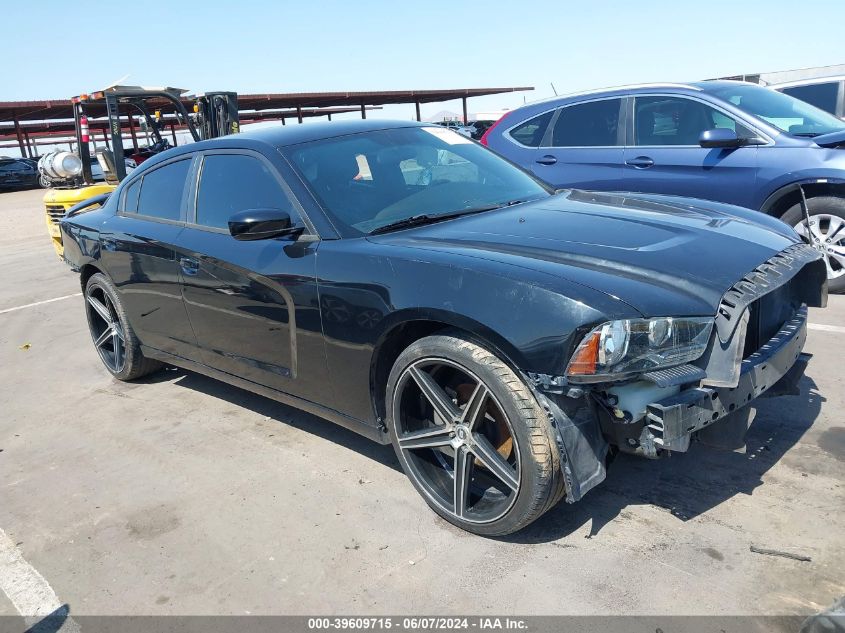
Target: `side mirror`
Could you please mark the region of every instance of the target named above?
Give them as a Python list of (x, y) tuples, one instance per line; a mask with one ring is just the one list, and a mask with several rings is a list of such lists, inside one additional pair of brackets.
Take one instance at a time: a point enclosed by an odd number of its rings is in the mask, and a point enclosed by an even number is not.
[(713, 128), (715, 129), (706, 130), (702, 132), (699, 138), (699, 145), (704, 148), (734, 148), (743, 145), (743, 140), (738, 137), (735, 131), (727, 128)]
[(303, 231), (303, 227), (293, 226), (289, 212), (278, 209), (251, 209), (233, 215), (228, 222), (230, 234), (238, 241), (250, 241), (268, 239), (284, 236), (295, 235)]

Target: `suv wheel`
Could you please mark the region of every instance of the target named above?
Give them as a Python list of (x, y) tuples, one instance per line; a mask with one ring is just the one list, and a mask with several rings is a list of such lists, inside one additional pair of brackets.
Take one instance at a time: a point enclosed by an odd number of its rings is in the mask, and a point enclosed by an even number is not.
[(388, 380), (387, 398), (388, 426), (395, 451), (405, 473), (432, 509), (451, 523), (473, 533), (491, 536), (510, 534), (531, 523), (555, 504), (563, 495), (563, 482), (558, 451), (548, 417), (525, 383), (492, 352), (457, 335), (429, 336), (412, 344), (398, 357)]
[(810, 218), (809, 232), (802, 207), (800, 203), (788, 209), (781, 219), (794, 228), (801, 235), (809, 239), (812, 245), (823, 251), (827, 267), (829, 290), (833, 293), (845, 293), (845, 199), (831, 196), (820, 196), (807, 199), (807, 205)]

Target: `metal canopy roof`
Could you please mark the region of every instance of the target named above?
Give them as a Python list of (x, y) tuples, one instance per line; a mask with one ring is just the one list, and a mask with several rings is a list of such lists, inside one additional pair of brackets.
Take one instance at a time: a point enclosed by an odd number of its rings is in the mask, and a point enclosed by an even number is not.
[[(366, 112), (378, 106), (390, 104), (416, 104), (416, 120), (420, 120), (420, 104), (462, 99), (463, 119), (467, 121), (467, 98), (530, 90), (534, 87), (500, 87), (496, 88), (467, 88), (436, 90), (417, 90), (245, 94), (238, 95), (238, 106), (241, 123), (248, 123), (263, 120), (283, 120), (295, 117), (300, 122), (306, 117), (324, 116), (344, 112), (360, 111), (362, 118), (366, 118)], [(16, 139), (22, 156), (36, 155), (37, 139), (56, 139), (65, 131), (73, 131), (65, 125), (74, 119), (72, 99), (39, 100), (0, 102), (0, 143), (7, 148), (11, 140)], [(106, 107), (102, 94), (119, 90), (124, 97), (133, 91), (140, 95), (147, 91), (169, 92), (180, 98), (187, 111), (192, 111), (196, 95), (185, 94), (185, 90), (170, 87), (150, 88), (135, 86), (111, 86), (99, 92), (97, 99), (87, 101), (85, 108), (92, 129), (97, 129), (97, 119), (107, 116)], [(165, 116), (174, 112), (174, 104), (166, 99), (150, 98), (145, 101), (145, 106), (149, 111), (158, 110)], [(138, 110), (126, 103), (118, 105), (121, 115), (127, 117), (122, 130), (132, 132), (129, 115), (136, 115)], [(182, 127), (171, 122), (170, 127), (175, 139), (175, 128)]]
[[(57, 140), (72, 136), (75, 129), (74, 121), (42, 121), (40, 122), (21, 122), (20, 127), (23, 134), (32, 137), (31, 143), (35, 145), (54, 144), (58, 142), (68, 142), (64, 140)], [(295, 119), (301, 114), (295, 110), (287, 109), (285, 110), (266, 110), (258, 112), (246, 112), (240, 114), (241, 124), (247, 124), (265, 121), (277, 121), (291, 118)], [(300, 110), (303, 118), (321, 117), (361, 111), (359, 107), (332, 107), (328, 108), (310, 108)], [(12, 147), (18, 144), (14, 126), (0, 127), (0, 147)], [(173, 115), (165, 115), (161, 118), (165, 128), (173, 127), (177, 132), (186, 129)], [(91, 119), (88, 125), (92, 133), (101, 132), (109, 128), (107, 119)], [(128, 125), (124, 123), (121, 128), (126, 138), (130, 134)], [(382, 109), (379, 107), (367, 106), (367, 112)], [(45, 142), (35, 142), (36, 138)], [(94, 134), (96, 141), (100, 137)], [(143, 133), (138, 131), (139, 136)]]
[[(314, 108), (346, 106), (429, 103), (497, 94), (533, 90), (533, 87), (501, 87), (497, 88), (467, 88), (461, 89), (337, 92), (247, 94), (238, 96), (238, 106), (240, 111), (291, 108)], [(58, 119), (73, 119), (72, 100), (66, 99), (0, 102), (0, 122), (47, 120)], [(105, 116), (105, 102), (94, 102), (86, 104), (86, 112), (92, 117)], [(194, 100), (189, 96), (181, 98), (189, 110)], [(165, 112), (169, 111), (167, 102), (161, 100), (160, 107)], [(152, 109), (158, 105), (152, 99), (148, 104)]]

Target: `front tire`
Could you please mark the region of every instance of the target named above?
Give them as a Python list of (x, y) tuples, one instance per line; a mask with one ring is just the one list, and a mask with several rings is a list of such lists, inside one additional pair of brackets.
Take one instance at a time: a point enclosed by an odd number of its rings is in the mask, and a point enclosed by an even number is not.
[(142, 354), (138, 340), (132, 329), (116, 289), (107, 276), (101, 273), (96, 273), (87, 280), (84, 294), (87, 320), (94, 345), (104, 365), (115, 378), (124, 381), (134, 380), (158, 370), (163, 365), (158, 361), (148, 359)]
[(412, 344), (399, 356), (389, 376), (387, 388), (387, 412), (389, 433), (400, 464), (414, 486), (435, 512), (456, 526), (475, 534), (497, 536), (513, 533), (537, 519), (560, 499), (564, 492), (559, 453), (548, 416), (521, 378), (488, 349), (457, 334), (443, 334), (424, 338)]
[(794, 228), (800, 235), (811, 240), (812, 246), (823, 247), (828, 275), (828, 286), (831, 293), (845, 293), (845, 199), (831, 196), (819, 196), (806, 200), (811, 223), (808, 232), (806, 219), (800, 203), (793, 206), (780, 218)]

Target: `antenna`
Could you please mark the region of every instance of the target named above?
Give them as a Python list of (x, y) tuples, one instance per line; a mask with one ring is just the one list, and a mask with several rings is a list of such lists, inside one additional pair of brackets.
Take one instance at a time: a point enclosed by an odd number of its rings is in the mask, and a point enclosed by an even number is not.
[(558, 96), (558, 94), (554, 85), (553, 82), (550, 82), (550, 85), (552, 89), (555, 96)]

